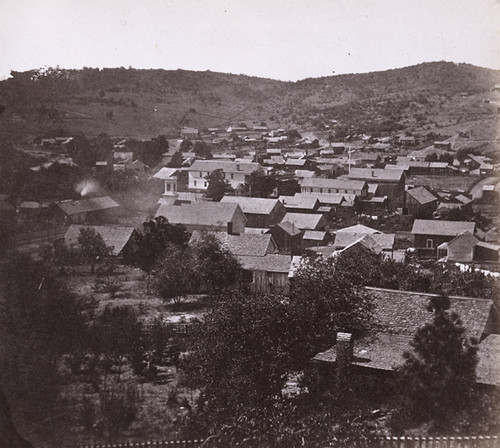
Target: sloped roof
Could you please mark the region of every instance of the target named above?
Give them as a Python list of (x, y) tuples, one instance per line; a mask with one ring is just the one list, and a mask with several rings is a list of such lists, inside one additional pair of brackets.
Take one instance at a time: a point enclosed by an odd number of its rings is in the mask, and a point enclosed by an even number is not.
[(224, 172), (229, 173), (238, 173), (249, 174), (262, 168), (259, 163), (251, 162), (243, 162), (215, 160), (197, 160), (190, 166), (189, 171), (196, 171), (211, 172), (215, 170), (220, 169)]
[[(433, 314), (426, 309), (431, 297), (438, 297), (438, 295), (367, 287), (366, 289), (372, 296), (375, 303), (374, 320), (384, 332), (413, 336), (416, 330), (433, 319)], [(450, 296), (450, 311), (455, 312), (459, 315), (466, 329), (468, 336), (480, 339), (486, 327), (487, 322), (493, 307), (493, 301), (488, 299), (470, 298)]]
[(226, 226), (228, 222), (231, 222), (238, 209), (242, 211), (238, 204), (232, 203), (208, 202), (199, 201), (194, 203), (178, 205), (160, 205), (155, 217), (164, 216), (170, 223), (175, 224), (211, 226), (221, 227)]
[[(413, 338), (411, 336), (387, 333), (373, 333), (354, 341), (352, 365), (373, 369), (388, 371), (394, 370), (403, 364), (405, 360), (403, 356), (404, 352), (412, 352), (411, 342)], [(476, 371), (477, 376), (476, 383), (500, 386), (500, 380), (500, 335), (493, 334), (488, 336), (479, 344), (478, 357), (478, 363)], [(336, 346), (317, 354), (312, 361), (331, 363), (336, 363)]]
[[(346, 247), (368, 234), (364, 233), (359, 233), (341, 232), (336, 234), (334, 245), (336, 249), (341, 249)], [(377, 234), (369, 234), (372, 239), (384, 250), (392, 250), (394, 246), (395, 238), (395, 234), (383, 234), (379, 233)]]
[(277, 228), (278, 226), (291, 236), (295, 236), (300, 234), (302, 232), (301, 231), (294, 223), (286, 221), (282, 221), (281, 223), (277, 224)]
[(119, 255), (124, 247), (130, 239), (134, 231), (133, 227), (118, 226), (112, 225), (95, 226), (79, 225), (70, 225), (64, 236), (65, 243), (70, 246), (78, 244), (78, 238), (80, 234), (80, 230), (83, 228), (91, 228), (101, 235), (105, 243), (113, 248), (111, 252), (114, 255)]
[(162, 167), (152, 178), (156, 178), (164, 180), (172, 177), (179, 174), (179, 170), (175, 168)]
[(463, 203), (463, 204), (467, 204), (473, 201), (473, 200), (462, 194), (460, 194), (456, 196), (455, 199)]
[(283, 218), (281, 222), (289, 222), (298, 228), (302, 230), (306, 230), (307, 229), (311, 230), (315, 230), (318, 225), (323, 218), (323, 214), (299, 213), (294, 213), (288, 212)]
[(326, 235), (326, 232), (324, 231), (306, 230), (303, 236), (303, 240), (323, 241)]
[(409, 190), (408, 189), (406, 193), (413, 198), (419, 203), (423, 205), (437, 200), (437, 198), (428, 190), (424, 187), (418, 187)]
[[(234, 256), (265, 256), (267, 253), (270, 246), (276, 248), (272, 240), (272, 235), (268, 234), (251, 234), (247, 233), (239, 235), (232, 235), (222, 232), (211, 232)], [(195, 230), (192, 235), (189, 244), (193, 244), (200, 239), (202, 232)]]
[(346, 193), (330, 193), (326, 194), (313, 192), (311, 193), (296, 193), (295, 197), (296, 196), (302, 197), (303, 196), (310, 196), (318, 199), (321, 204), (330, 205), (339, 205), (346, 200)]
[(57, 207), (61, 209), (64, 213), (70, 216), (76, 214), (96, 211), (109, 209), (119, 207), (119, 204), (112, 199), (108, 196), (93, 198), (89, 199), (75, 200), (70, 200), (58, 202), (54, 203)]
[(220, 202), (223, 203), (235, 203), (239, 204), (241, 208), (244, 213), (253, 214), (269, 215), (277, 205), (279, 201), (278, 199), (272, 199), (251, 197), (235, 196), (224, 196)]
[(479, 344), (478, 357), (479, 358), (476, 371), (477, 375), (477, 382), (485, 384), (500, 386), (500, 334), (490, 334)]
[(457, 221), (431, 220), (415, 219), (411, 233), (418, 235), (426, 235), (449, 236), (456, 236), (466, 231), (474, 233), (475, 229), (475, 222)]
[(358, 245), (375, 253), (378, 254), (382, 252), (383, 248), (378, 242), (374, 240), (373, 235), (367, 234), (361, 236), (350, 244), (337, 252), (340, 253), (347, 251)]
[(303, 178), (310, 178), (315, 176), (315, 171), (303, 170), (300, 169), (295, 171), (295, 175), (298, 177)]
[(370, 168), (351, 168), (350, 173), (346, 177), (350, 179), (362, 179), (368, 181), (387, 181), (398, 182), (404, 175), (404, 170), (389, 169), (389, 170), (384, 169)]
[(318, 200), (315, 196), (307, 194), (299, 194), (297, 193), (293, 196), (281, 196), (278, 198), (283, 204), (286, 208), (297, 208), (313, 210), (318, 206)]
[(289, 255), (268, 254), (262, 257), (256, 256), (239, 256), (238, 259), (244, 269), (254, 271), (260, 271), (284, 273), (289, 273), (292, 262), (292, 257)]
[(361, 180), (344, 179), (310, 178), (305, 178), (302, 182), (301, 186), (304, 187), (322, 188), (329, 189), (337, 189), (358, 190), (362, 190), (366, 183), (365, 181)]
[(367, 234), (379, 234), (383, 233), (377, 230), (361, 224), (351, 226), (335, 230), (334, 232), (335, 234), (342, 233), (347, 232), (345, 233)]

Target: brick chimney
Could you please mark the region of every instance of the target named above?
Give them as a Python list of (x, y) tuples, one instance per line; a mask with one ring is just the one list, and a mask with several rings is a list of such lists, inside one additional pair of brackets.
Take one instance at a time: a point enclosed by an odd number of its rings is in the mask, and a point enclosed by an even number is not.
[(337, 391), (338, 395), (342, 395), (344, 393), (348, 379), (349, 369), (353, 356), (353, 339), (351, 333), (337, 332), (336, 357)]

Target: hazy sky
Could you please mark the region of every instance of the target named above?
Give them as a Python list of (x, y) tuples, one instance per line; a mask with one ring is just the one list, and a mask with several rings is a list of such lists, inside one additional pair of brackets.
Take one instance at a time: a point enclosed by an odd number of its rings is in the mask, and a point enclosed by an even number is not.
[(0, 0), (0, 76), (6, 76), (11, 70), (22, 71), (40, 67), (58, 65), (63, 68), (100, 67), (120, 67), (208, 70), (292, 80), (343, 73), (366, 72), (406, 66), (428, 61), (447, 60), (500, 69), (500, 0), (132, 0)]

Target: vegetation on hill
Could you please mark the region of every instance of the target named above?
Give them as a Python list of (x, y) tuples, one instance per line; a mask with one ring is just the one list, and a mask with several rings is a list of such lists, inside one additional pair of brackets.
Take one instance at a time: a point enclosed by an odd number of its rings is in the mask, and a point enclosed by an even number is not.
[(146, 137), (177, 132), (180, 126), (203, 128), (239, 123), (277, 125), (291, 127), (314, 126), (320, 129), (330, 120), (341, 120), (343, 124), (375, 133), (401, 129), (407, 125), (433, 128), (434, 121), (445, 118), (452, 122), (468, 120), (497, 112), (490, 108), (481, 106), (478, 95), (488, 91), (500, 78), (500, 72), (470, 65), (445, 62), (433, 62), (405, 68), (364, 74), (352, 74), (302, 80), (294, 83), (240, 75), (206, 72), (124, 69), (94, 69), (49, 71), (40, 76), (38, 71), (13, 72), (10, 79), (0, 82), (0, 105), (5, 108), (0, 116), (0, 131), (10, 135), (41, 135), (82, 132), (89, 136), (105, 132), (112, 136)]

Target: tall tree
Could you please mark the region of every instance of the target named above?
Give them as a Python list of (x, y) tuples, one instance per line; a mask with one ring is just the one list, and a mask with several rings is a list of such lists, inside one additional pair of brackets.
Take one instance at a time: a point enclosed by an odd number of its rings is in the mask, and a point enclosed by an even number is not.
[(223, 289), (232, 286), (239, 281), (241, 270), (241, 265), (234, 255), (227, 249), (213, 233), (203, 233), (192, 246), (193, 253), (196, 258), (196, 269), (201, 280), (206, 283), (210, 291), (218, 293)]
[(186, 247), (189, 240), (189, 235), (185, 227), (181, 225), (171, 225), (166, 218), (160, 216), (143, 224), (143, 231), (139, 232), (135, 235), (131, 251), (127, 258), (127, 262), (138, 267), (148, 274), (148, 290), (149, 288), (149, 277), (159, 255), (164, 252), (168, 245), (172, 244), (182, 248)]
[(230, 192), (232, 189), (229, 183), (225, 178), (222, 169), (216, 169), (207, 175), (205, 178), (208, 182), (208, 186), (206, 192), (206, 196), (214, 201), (220, 201), (224, 197), (225, 193)]
[(82, 260), (90, 265), (92, 274), (95, 272), (96, 263), (102, 258), (110, 255), (113, 248), (107, 245), (100, 234), (92, 228), (81, 228), (78, 238), (78, 243)]
[(156, 290), (163, 300), (172, 300), (178, 304), (184, 296), (190, 292), (195, 292), (197, 284), (196, 261), (190, 249), (191, 248), (181, 248), (175, 245), (169, 244), (158, 258), (155, 267), (154, 284)]
[(456, 313), (447, 311), (449, 304), (449, 299), (444, 297), (433, 300), (429, 305), (429, 310), (434, 313), (433, 321), (418, 329), (411, 343), (413, 350), (404, 354), (406, 360), (399, 373), (407, 402), (405, 406), (410, 406), (412, 415), (418, 419), (425, 420), (432, 419), (437, 427), (447, 427), (458, 412), (470, 408), (473, 396), (476, 377), (477, 355), (477, 347), (476, 342), (470, 340), (460, 319)]

